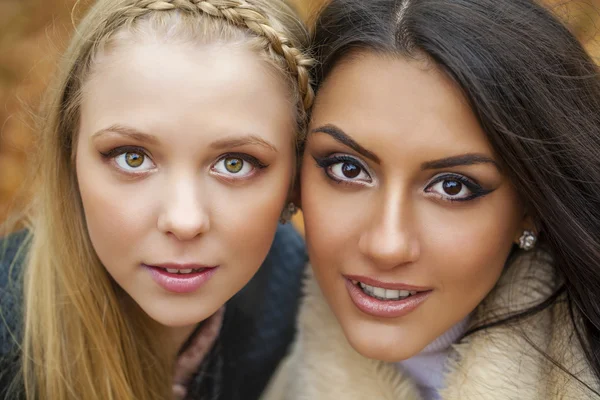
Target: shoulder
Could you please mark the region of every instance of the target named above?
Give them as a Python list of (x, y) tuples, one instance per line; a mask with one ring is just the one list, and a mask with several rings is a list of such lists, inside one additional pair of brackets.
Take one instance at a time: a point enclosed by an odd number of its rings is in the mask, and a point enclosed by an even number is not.
[[(20, 339), (21, 325), (22, 291), (21, 285), (22, 267), (27, 250), (28, 234), (25, 230), (0, 238), (0, 398), (8, 398), (6, 392), (14, 383), (15, 374), (18, 369), (19, 359), (18, 343)], [(14, 398), (14, 392), (12, 392), (11, 398)]]
[(274, 238), (273, 244), (265, 261), (267, 265), (274, 263), (284, 263), (291, 268), (295, 268), (299, 266), (304, 266), (307, 260), (304, 240), (294, 227), (290, 224), (285, 225), (279, 225)]
[[(561, 291), (562, 281), (554, 269), (551, 257), (547, 254), (539, 253), (521, 254), (505, 272), (495, 288), (474, 313), (474, 326), (485, 325), (484, 316), (495, 320), (501, 316), (521, 315), (521, 317), (499, 325), (474, 332), (454, 346), (455, 356), (449, 363), (445, 398), (474, 398), (486, 388), (493, 388), (497, 398), (538, 398), (541, 394), (548, 399), (568, 398), (587, 399), (596, 398), (588, 388), (600, 389), (596, 378), (592, 375), (572, 320), (567, 295)], [(557, 297), (548, 306), (533, 313), (524, 313), (552, 297), (555, 293)]]
[(14, 338), (19, 328), (19, 324), (21, 311), (22, 289), (22, 266), (27, 248), (28, 234), (26, 231), (21, 231), (0, 239), (0, 354), (6, 354), (14, 345)]
[(24, 254), (28, 240), (28, 232), (24, 230), (0, 238), (0, 290), (4, 290), (8, 287), (9, 283), (19, 275)]

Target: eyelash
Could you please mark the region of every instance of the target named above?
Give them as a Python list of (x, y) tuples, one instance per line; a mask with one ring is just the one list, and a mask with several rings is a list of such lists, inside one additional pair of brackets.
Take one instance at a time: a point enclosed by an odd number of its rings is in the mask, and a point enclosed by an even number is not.
[(329, 168), (334, 165), (341, 163), (347, 163), (352, 164), (358, 167), (371, 179), (372, 178), (367, 169), (362, 163), (355, 158), (350, 156), (344, 155), (334, 155), (326, 157), (321, 157), (313, 156), (313, 157), (318, 167), (322, 169), (327, 177), (333, 181), (339, 184), (343, 184), (352, 185), (361, 184), (356, 181), (345, 180), (339, 179), (334, 176), (329, 172)]
[[(471, 193), (468, 197), (462, 198), (454, 198), (446, 196), (440, 196), (444, 201), (455, 202), (463, 202), (472, 200), (486, 195), (492, 192), (492, 190), (485, 189), (473, 180), (460, 174), (447, 173), (436, 176), (433, 180), (428, 183), (424, 189), (426, 191), (438, 183), (448, 180), (456, 180), (465, 186)], [(339, 163), (349, 163), (357, 166), (372, 179), (367, 169), (361, 162), (354, 158), (346, 155), (334, 155), (336, 156), (322, 157), (313, 156), (317, 166), (321, 168), (329, 179), (339, 184), (356, 185), (356, 181), (338, 179), (329, 172), (330, 167)]]
[[(106, 152), (100, 152), (102, 158), (106, 161), (114, 160), (117, 157), (126, 153), (137, 153), (142, 154), (152, 160), (152, 157), (143, 148), (134, 146), (120, 146), (122, 147), (117, 147)], [(233, 153), (226, 153), (218, 157), (218, 159), (211, 165), (214, 165), (227, 158), (239, 158), (251, 164), (260, 171), (270, 165), (265, 164), (253, 156), (243, 153)], [(121, 171), (129, 175), (142, 174), (149, 171), (134, 172), (126, 171)]]
[(424, 189), (426, 191), (433, 186), (438, 183), (448, 180), (455, 180), (459, 182), (465, 186), (472, 194), (465, 198), (455, 198), (444, 196), (440, 196), (444, 201), (455, 202), (463, 202), (473, 200), (480, 197), (484, 196), (492, 192), (492, 190), (485, 189), (480, 185), (473, 180), (463, 175), (450, 173), (440, 175), (436, 176), (432, 181), (428, 183)]
[(142, 154), (146, 157), (150, 157), (147, 152), (143, 149), (139, 147), (133, 146), (120, 146), (122, 147), (117, 147), (106, 152), (100, 152), (101, 156), (105, 159), (111, 159), (125, 153), (138, 153)]
[(222, 155), (216, 160), (214, 164), (215, 164), (227, 158), (239, 158), (254, 165), (256, 168), (261, 169), (267, 168), (269, 165), (265, 164), (259, 160), (255, 157), (245, 153), (227, 153)]

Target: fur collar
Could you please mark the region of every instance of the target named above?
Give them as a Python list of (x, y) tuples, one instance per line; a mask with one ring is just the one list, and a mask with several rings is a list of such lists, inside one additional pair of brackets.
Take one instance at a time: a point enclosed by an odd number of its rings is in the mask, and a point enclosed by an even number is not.
[[(547, 360), (542, 353), (535, 350), (535, 346), (547, 353), (597, 391), (599, 384), (592, 375), (570, 324), (566, 300), (560, 297), (556, 304), (542, 312), (513, 324), (475, 333), (454, 345), (445, 376), (446, 388), (440, 393), (443, 400), (576, 399), (592, 399), (596, 396), (584, 386)], [(351, 348), (310, 272), (305, 287), (306, 296), (299, 316), (298, 335), (291, 354), (275, 376), (265, 396), (266, 400), (325, 400), (342, 398), (346, 400), (379, 399), (384, 400), (421, 400), (421, 395), (411, 378), (400, 373), (394, 365), (365, 358)], [(495, 288), (474, 312), (472, 324), (476, 325), (492, 319), (513, 314), (531, 305), (539, 304), (557, 289), (559, 280), (555, 276), (548, 257), (538, 253), (521, 255), (505, 272)]]

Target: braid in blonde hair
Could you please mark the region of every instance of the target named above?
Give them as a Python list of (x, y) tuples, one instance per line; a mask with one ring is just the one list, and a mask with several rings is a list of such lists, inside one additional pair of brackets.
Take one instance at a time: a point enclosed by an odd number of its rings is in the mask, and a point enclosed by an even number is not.
[(301, 99), (303, 112), (307, 112), (313, 103), (314, 95), (310, 80), (309, 69), (313, 64), (313, 60), (293, 45), (289, 39), (275, 29), (264, 12), (260, 8), (244, 0), (140, 0), (132, 3), (122, 15), (132, 19), (136, 19), (154, 11), (162, 11), (179, 10), (194, 13), (199, 12), (213, 17), (222, 19), (235, 26), (247, 29), (255, 35), (265, 39), (269, 47), (267, 51), (280, 57), (285, 61), (289, 73), (296, 79), (298, 91)]

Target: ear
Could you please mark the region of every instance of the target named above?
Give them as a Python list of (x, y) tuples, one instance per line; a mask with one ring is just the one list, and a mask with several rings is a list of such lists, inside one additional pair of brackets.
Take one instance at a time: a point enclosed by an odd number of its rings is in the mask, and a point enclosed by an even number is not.
[(518, 245), (519, 244), (519, 240), (522, 235), (524, 231), (531, 231), (537, 236), (540, 234), (534, 220), (529, 214), (525, 214), (523, 218), (519, 227), (515, 233), (515, 237), (513, 238), (513, 242)]

